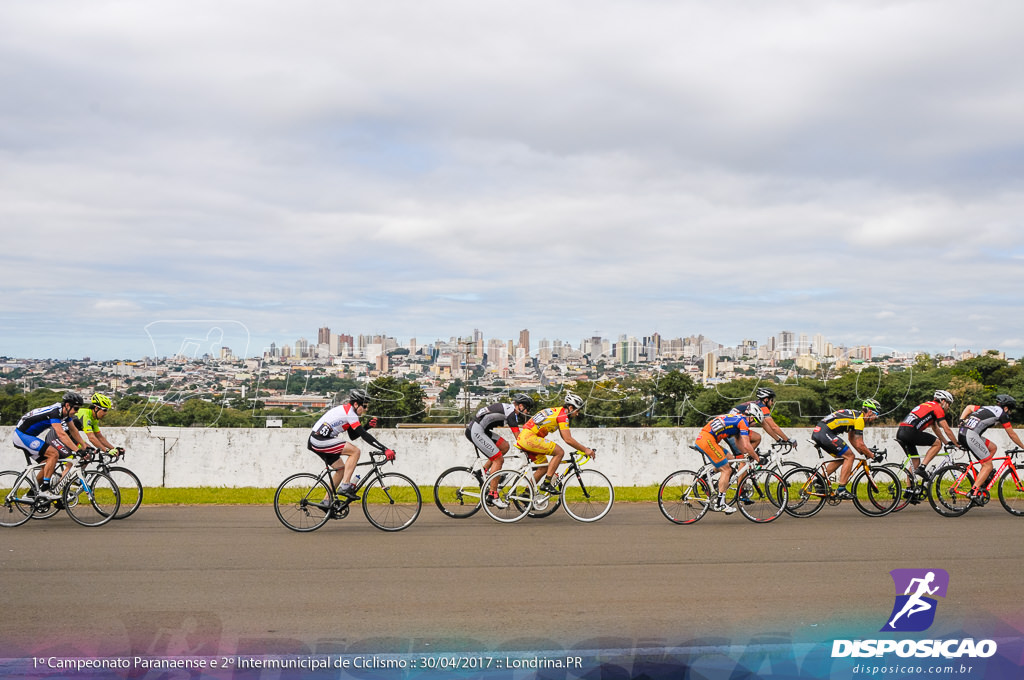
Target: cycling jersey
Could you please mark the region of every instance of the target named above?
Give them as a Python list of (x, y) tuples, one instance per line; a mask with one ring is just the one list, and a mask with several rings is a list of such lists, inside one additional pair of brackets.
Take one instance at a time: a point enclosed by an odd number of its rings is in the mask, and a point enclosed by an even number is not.
[(509, 427), (515, 435), (519, 434), (520, 427), (526, 417), (515, 410), (515, 404), (495, 403), (478, 410), (473, 422), (478, 423), (486, 433), (490, 434), (493, 429), (502, 425)]
[(839, 434), (851, 431), (858, 434), (862, 434), (865, 426), (862, 412), (851, 409), (843, 409), (834, 412), (820, 421), (812, 432), (817, 432), (825, 430), (835, 434)]
[(569, 429), (569, 419), (568, 410), (563, 407), (546, 408), (534, 415), (524, 426), (523, 430), (530, 432), (539, 437), (545, 437), (556, 430), (564, 430)]
[(77, 429), (82, 432), (88, 432), (99, 433), (100, 429), (99, 425), (100, 421), (91, 407), (81, 407), (77, 413), (77, 417), (81, 419), (82, 426)]
[(35, 409), (31, 411), (20, 419), (16, 425), (16, 429), (30, 436), (37, 437), (47, 429), (54, 425), (60, 424), (69, 419), (62, 414), (62, 403), (57, 403), (52, 405)]
[(312, 436), (316, 439), (333, 439), (342, 433), (360, 425), (360, 420), (355, 408), (352, 404), (346, 403), (329, 410), (315, 424), (312, 429)]
[(972, 413), (965, 421), (961, 423), (959, 428), (961, 433), (970, 430), (980, 435), (985, 432), (988, 428), (996, 424), (1001, 424), (1005, 429), (1010, 429), (1011, 425), (1009, 415), (1007, 411), (1001, 407), (993, 405), (989, 406), (980, 407)]
[(749, 424), (746, 416), (740, 415), (728, 415), (717, 416), (707, 423), (702, 429), (712, 435), (717, 443), (728, 437), (738, 435), (741, 436), (749, 436)]
[(919, 431), (924, 430), (938, 420), (945, 419), (946, 415), (940, 404), (935, 401), (930, 401), (921, 404), (914, 408), (900, 423), (900, 429), (907, 428), (912, 428)]

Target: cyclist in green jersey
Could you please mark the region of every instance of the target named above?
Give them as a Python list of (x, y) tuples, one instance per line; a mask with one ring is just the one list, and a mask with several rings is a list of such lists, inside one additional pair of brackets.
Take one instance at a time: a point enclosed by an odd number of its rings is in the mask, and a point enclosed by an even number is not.
[(123, 454), (124, 449), (116, 447), (106, 439), (99, 427), (100, 421), (113, 406), (110, 398), (100, 393), (94, 393), (89, 403), (82, 406), (77, 413), (77, 417), (81, 419), (83, 425), (81, 429), (93, 446), (113, 457)]

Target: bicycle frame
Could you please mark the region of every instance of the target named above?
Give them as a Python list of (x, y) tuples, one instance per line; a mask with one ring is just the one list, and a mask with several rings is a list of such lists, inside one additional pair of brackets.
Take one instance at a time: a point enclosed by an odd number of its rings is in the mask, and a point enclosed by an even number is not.
[[(1016, 486), (1021, 488), (1021, 480), (1017, 474), (1014, 459), (1015, 455), (1024, 451), (1024, 450), (1015, 448), (1004, 451), (1002, 456), (994, 455), (991, 459), (993, 463), (993, 468), (982, 490), (987, 494), (991, 488), (1007, 469), (1009, 470)], [(957, 490), (964, 477), (970, 475), (972, 482), (977, 479), (982, 462), (972, 458), (970, 462), (966, 463), (966, 468), (956, 479), (952, 492), (967, 498), (967, 494)], [(1001, 464), (997, 470), (994, 464), (996, 460), (1002, 460)]]

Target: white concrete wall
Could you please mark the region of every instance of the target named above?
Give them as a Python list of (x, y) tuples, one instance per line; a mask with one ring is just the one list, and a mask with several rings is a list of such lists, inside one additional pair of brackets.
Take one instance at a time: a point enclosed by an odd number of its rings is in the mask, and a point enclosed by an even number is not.
[[(262, 429), (153, 427), (149, 428), (104, 428), (105, 437), (129, 450), (124, 464), (137, 473), (145, 486), (186, 487), (275, 487), (289, 474), (302, 471), (319, 472), (321, 461), (304, 447), (308, 432), (300, 429)], [(573, 435), (580, 441), (599, 450), (597, 460), (590, 464), (607, 475), (616, 486), (659, 484), (671, 471), (683, 468), (694, 469), (700, 465), (699, 455), (689, 449), (699, 429), (693, 428), (612, 428), (604, 429), (573, 429)], [(374, 435), (398, 452), (396, 463), (386, 467), (406, 474), (422, 486), (432, 486), (439, 473), (451, 466), (470, 463), (475, 455), (461, 428), (403, 428), (374, 430)], [(865, 442), (888, 449), (888, 461), (902, 461), (902, 452), (894, 440), (895, 428), (867, 428)], [(24, 466), (24, 456), (10, 444), (13, 427), (0, 427), (0, 438), (8, 444), (0, 446), (0, 469), (18, 469)], [(818, 460), (813, 446), (807, 443), (811, 429), (786, 429), (800, 444), (792, 460), (812, 465)], [(1002, 448), (1011, 445), (1004, 432), (992, 430), (988, 434)]]

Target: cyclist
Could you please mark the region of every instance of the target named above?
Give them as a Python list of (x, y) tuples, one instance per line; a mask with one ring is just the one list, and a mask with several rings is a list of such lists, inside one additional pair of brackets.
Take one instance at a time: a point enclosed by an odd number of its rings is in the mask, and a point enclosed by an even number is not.
[[(517, 438), (520, 433), (520, 428), (526, 421), (534, 405), (534, 400), (528, 395), (521, 393), (515, 396), (512, 404), (498, 402), (479, 409), (472, 421), (466, 427), (465, 436), (488, 460), (485, 470), (485, 474), (492, 474), (502, 468), (505, 454), (509, 451), (509, 443), (493, 431), (500, 425), (508, 426)], [(507, 503), (498, 498), (497, 489), (498, 479), (494, 479), (487, 497), (487, 502), (501, 509), (507, 508)]]
[[(584, 401), (580, 396), (568, 391), (563, 399), (563, 406), (543, 409), (533, 416), (521, 430), (517, 438), (517, 446), (524, 451), (532, 462), (541, 463), (548, 462), (544, 479), (538, 487), (540, 491), (550, 494), (557, 494), (561, 491), (552, 484), (552, 479), (564, 456), (564, 449), (556, 443), (545, 439), (547, 435), (557, 430), (565, 443), (583, 454), (596, 457), (594, 450), (583, 445), (572, 436), (569, 426), (569, 419), (576, 416), (584, 406)], [(539, 468), (534, 479), (539, 478), (543, 469)]]
[[(81, 438), (71, 420), (75, 414), (76, 409), (83, 405), (84, 401), (80, 395), (74, 392), (68, 392), (63, 395), (61, 402), (35, 409), (21, 417), (15, 427), (13, 435), (14, 446), (25, 453), (37, 463), (45, 461), (44, 465), (37, 474), (40, 492), (47, 498), (54, 499), (55, 495), (49, 493), (50, 479), (60, 455), (66, 455), (83, 447), (78, 442)], [(68, 425), (65, 431), (64, 423)]]
[[(788, 437), (775, 422), (771, 415), (776, 399), (776, 393), (772, 388), (762, 387), (757, 389), (755, 394), (756, 400), (742, 403), (734, 407), (729, 411), (729, 415), (742, 415), (747, 413), (752, 405), (760, 409), (762, 414), (758, 421), (761, 425), (763, 430), (777, 442), (787, 442), (795, 448), (797, 444), (796, 439)], [(749, 433), (750, 443), (755, 449), (760, 445), (761, 435), (752, 429)], [(736, 446), (733, 437), (729, 437), (726, 441), (735, 456), (741, 454)]]
[(1006, 429), (1006, 433), (1016, 446), (1024, 448), (1023, 443), (1010, 424), (1010, 411), (1016, 408), (1016, 400), (1010, 395), (1000, 393), (996, 397), (994, 406), (984, 406), (968, 405), (961, 414), (958, 436), (958, 443), (973, 454), (981, 464), (977, 477), (972, 485), (971, 500), (976, 502), (980, 501), (989, 476), (993, 468), (992, 459), (997, 450), (996, 445), (982, 435), (988, 428), (998, 423)]
[[(724, 414), (711, 419), (699, 432), (695, 443), (698, 449), (707, 456), (716, 469), (720, 471), (717, 494), (709, 509), (730, 514), (736, 512), (736, 508), (730, 506), (725, 503), (725, 494), (728, 488), (732, 472), (732, 466), (728, 464), (729, 460), (742, 457), (741, 455), (732, 457), (727, 454), (719, 442), (735, 436), (738, 449), (741, 453), (759, 462), (760, 459), (750, 441), (749, 419), (754, 416), (747, 414)], [(749, 408), (750, 413), (760, 413), (760, 407)]]
[[(845, 488), (851, 474), (856, 451), (873, 460), (875, 456), (863, 441), (863, 431), (866, 423), (876, 419), (880, 411), (880, 403), (874, 399), (864, 399), (861, 405), (861, 410), (847, 409), (838, 410), (821, 420), (812, 432), (812, 439), (823, 450), (839, 460), (829, 462), (826, 466), (826, 473), (831, 474), (841, 464), (838, 480), (837, 499), (853, 500), (853, 495)], [(849, 446), (839, 435), (849, 431)]]
[[(896, 439), (911, 461), (912, 467), (923, 480), (928, 481), (927, 466), (944, 444), (955, 445), (956, 439), (946, 419), (948, 410), (954, 399), (952, 394), (945, 390), (936, 390), (933, 395), (933, 400), (922, 403), (913, 409), (901, 422), (897, 431)], [(919, 457), (917, 446), (929, 446), (922, 461)], [(930, 427), (934, 434), (924, 431)]]
[[(360, 438), (384, 452), (388, 461), (394, 460), (396, 452), (385, 447), (367, 431), (376, 425), (376, 418), (371, 418), (364, 427), (359, 418), (365, 415), (370, 398), (368, 393), (362, 389), (354, 389), (349, 394), (346, 403), (328, 410), (314, 425), (307, 441), (307, 448), (316, 454), (335, 471), (332, 475), (332, 485), (338, 490), (338, 494), (354, 500), (358, 498), (351, 480), (361, 452), (351, 441)], [(341, 437), (346, 433), (350, 441), (346, 441)], [(346, 459), (339, 464), (342, 455)]]
[(115, 458), (124, 452), (124, 448), (118, 448), (109, 442), (101, 432), (99, 427), (100, 421), (113, 406), (110, 398), (100, 393), (93, 393), (89, 403), (78, 409), (77, 416), (82, 424), (80, 431), (85, 434), (92, 446), (102, 451)]

